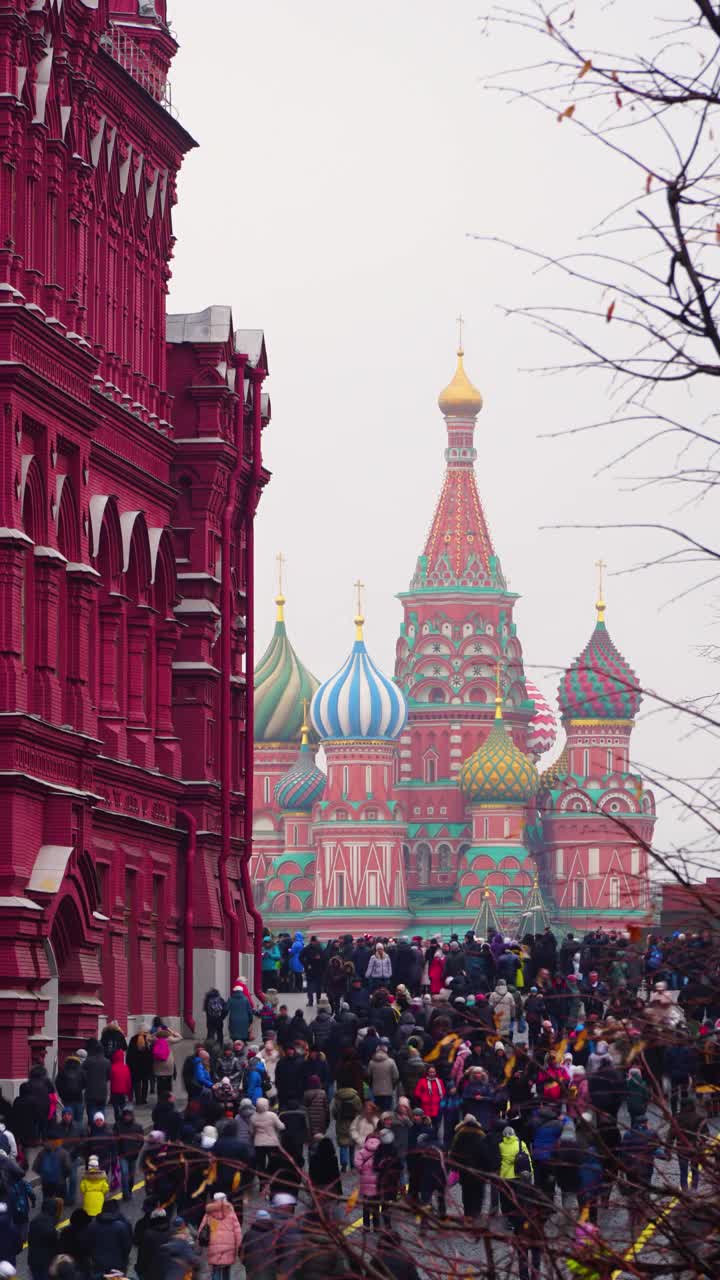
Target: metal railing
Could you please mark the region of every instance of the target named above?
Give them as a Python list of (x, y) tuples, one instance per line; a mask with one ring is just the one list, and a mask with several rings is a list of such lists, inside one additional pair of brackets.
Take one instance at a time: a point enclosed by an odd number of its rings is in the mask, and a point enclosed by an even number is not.
[(172, 94), (170, 81), (151, 64), (147, 54), (137, 42), (121, 27), (111, 24), (110, 28), (100, 39), (101, 47), (158, 103), (177, 119), (177, 113), (172, 104)]

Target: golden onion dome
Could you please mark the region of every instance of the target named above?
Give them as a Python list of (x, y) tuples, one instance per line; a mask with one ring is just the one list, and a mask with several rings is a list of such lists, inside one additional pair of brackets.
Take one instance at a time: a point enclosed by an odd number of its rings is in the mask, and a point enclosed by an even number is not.
[(496, 718), (485, 742), (462, 765), (459, 777), (460, 786), (467, 800), (472, 803), (528, 803), (538, 790), (538, 773), (531, 759), (515, 745), (502, 719), (501, 701), (498, 697), (496, 701)]
[(472, 384), (465, 371), (463, 361), (464, 350), (459, 346), (457, 354), (457, 365), (455, 373), (451, 381), (438, 397), (438, 403), (442, 413), (446, 416), (463, 417), (476, 417), (483, 405), (483, 400), (480, 391)]

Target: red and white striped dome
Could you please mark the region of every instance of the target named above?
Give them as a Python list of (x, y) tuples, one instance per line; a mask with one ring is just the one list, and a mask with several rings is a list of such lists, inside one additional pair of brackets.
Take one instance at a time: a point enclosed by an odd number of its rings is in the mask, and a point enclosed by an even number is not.
[(556, 741), (558, 733), (558, 720), (546, 698), (532, 682), (526, 679), (527, 696), (534, 702), (535, 707), (533, 715), (529, 723), (526, 744), (527, 753), (535, 760), (552, 748)]

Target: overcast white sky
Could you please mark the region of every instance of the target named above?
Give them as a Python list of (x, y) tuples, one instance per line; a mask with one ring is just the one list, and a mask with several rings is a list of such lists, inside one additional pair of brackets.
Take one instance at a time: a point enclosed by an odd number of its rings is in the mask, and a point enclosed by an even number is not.
[[(536, 328), (501, 313), (506, 304), (554, 299), (556, 284), (534, 278), (524, 258), (469, 238), (468, 233), (504, 236), (559, 252), (567, 248), (623, 190), (624, 175), (572, 129), (505, 101), (488, 87), (488, 77), (519, 60), (510, 32), (484, 37), (475, 0), (255, 0), (173, 0), (170, 14), (182, 46), (173, 71), (174, 100), (201, 148), (186, 159), (179, 186), (171, 311), (195, 311), (211, 303), (231, 303), (237, 327), (264, 327), (268, 346), (273, 419), (265, 435), (265, 457), (274, 475), (260, 506), (257, 529), (257, 647), (261, 654), (273, 627), (276, 553), (287, 555), (287, 619), (294, 645), (320, 679), (333, 673), (352, 645), (353, 580), (366, 582), (367, 641), (372, 655), (390, 673), (401, 612), (394, 593), (407, 587), (442, 483), (445, 430), (435, 399), (453, 372), (457, 312), (465, 314), (466, 367), (486, 398), (477, 433), (479, 487), (505, 573), (520, 596), (515, 615), (530, 676), (553, 698), (559, 669), (581, 650), (594, 623), (595, 561), (601, 554), (618, 571), (652, 548), (619, 532), (540, 531), (543, 524), (658, 518), (659, 496), (630, 494), (620, 474), (595, 474), (620, 442), (597, 434), (551, 443), (541, 433), (606, 415), (608, 387), (600, 375), (548, 377), (523, 371), (562, 359), (565, 353)], [(703, 596), (663, 609), (680, 584), (666, 572), (609, 578), (608, 627), (645, 685), (676, 697), (709, 688), (713, 675), (693, 650), (710, 639), (711, 617)], [(635, 732), (635, 756), (683, 776), (702, 769), (701, 752), (675, 727), (650, 718)], [(682, 838), (684, 828), (669, 817), (659, 832), (661, 843)]]

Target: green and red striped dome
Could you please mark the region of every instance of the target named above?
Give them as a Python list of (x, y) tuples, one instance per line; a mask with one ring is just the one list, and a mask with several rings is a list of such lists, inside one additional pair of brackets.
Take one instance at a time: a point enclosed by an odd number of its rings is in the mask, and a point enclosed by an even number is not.
[(612, 641), (604, 621), (600, 617), (586, 647), (562, 677), (558, 692), (559, 705), (564, 719), (578, 720), (584, 719), (632, 720), (640, 707), (641, 695), (636, 675)]

